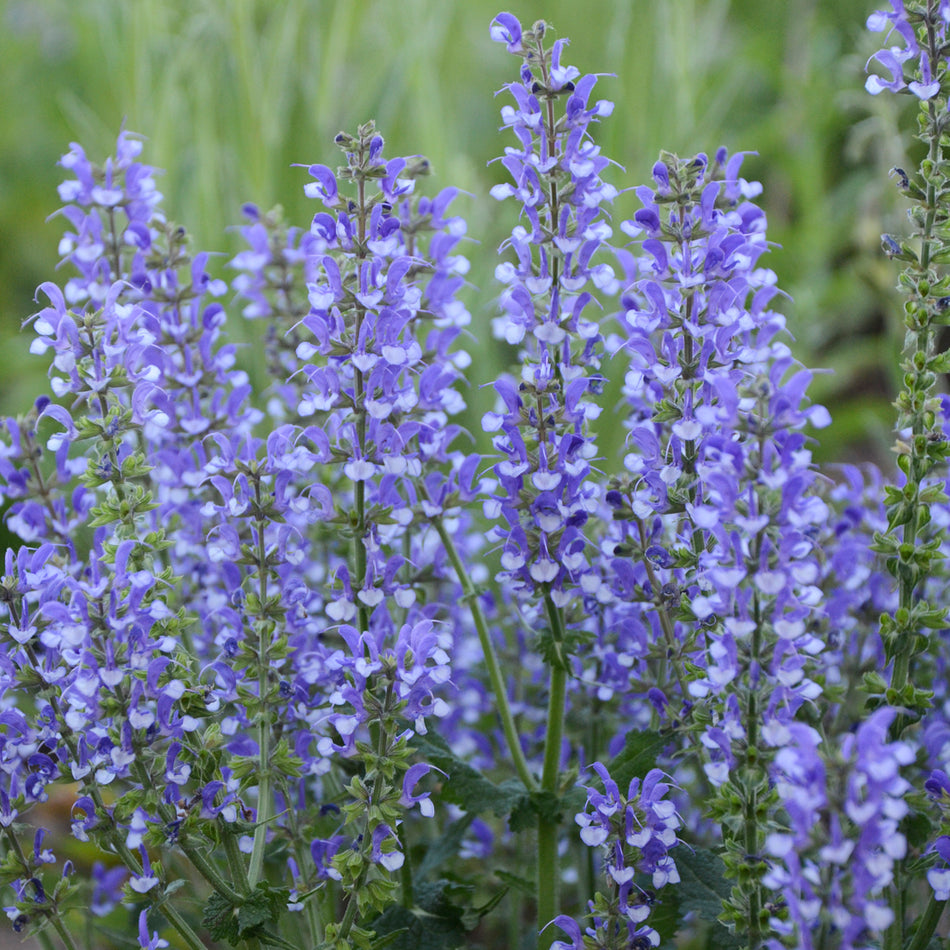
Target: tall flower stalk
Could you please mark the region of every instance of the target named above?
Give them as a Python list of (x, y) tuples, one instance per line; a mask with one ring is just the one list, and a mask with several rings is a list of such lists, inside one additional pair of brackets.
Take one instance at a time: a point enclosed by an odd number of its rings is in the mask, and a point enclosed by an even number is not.
[(897, 167), (893, 171), (899, 189), (912, 203), (909, 216), (915, 228), (903, 239), (884, 234), (882, 244), (885, 254), (904, 265), (898, 284), (905, 295), (903, 387), (897, 398), (898, 419), (897, 462), (905, 482), (887, 489), (888, 532), (879, 538), (877, 548), (886, 557), (888, 569), (897, 581), (899, 602), (894, 614), (884, 621), (882, 633), (888, 658), (893, 663), (887, 700), (910, 711), (894, 724), (898, 732), (928, 706), (929, 693), (916, 687), (912, 673), (915, 658), (928, 649), (928, 630), (945, 626), (947, 610), (929, 600), (923, 588), (940, 559), (939, 541), (930, 536), (933, 506), (947, 502), (943, 487), (944, 464), (950, 453), (939, 396), (938, 377), (950, 369), (950, 357), (937, 349), (938, 329), (948, 322), (950, 279), (942, 266), (950, 253), (950, 245), (945, 236), (947, 212), (944, 206), (949, 186), (945, 151), (947, 18), (950, 8), (944, 0), (930, 0), (926, 3), (893, 3), (893, 11), (876, 13), (867, 21), (870, 30), (895, 32), (904, 46), (884, 50), (873, 57), (891, 76), (869, 75), (866, 86), (871, 93), (910, 91), (919, 101), (919, 135), (928, 152), (914, 176)]
[[(933, 693), (917, 674), (925, 654), (933, 652), (935, 631), (948, 626), (947, 606), (931, 599), (927, 583), (941, 567), (941, 540), (933, 531), (934, 512), (946, 503), (946, 460), (950, 454), (945, 418), (939, 396), (939, 377), (950, 369), (950, 353), (939, 351), (938, 333), (950, 309), (950, 277), (944, 265), (950, 257), (946, 204), (950, 186), (946, 150), (946, 120), (948, 104), (948, 26), (950, 6), (945, 0), (905, 3), (892, 0), (891, 9), (874, 13), (867, 21), (868, 28), (894, 38), (896, 43), (870, 58), (883, 72), (869, 74), (866, 87), (871, 94), (909, 92), (918, 102), (918, 137), (928, 150), (914, 174), (897, 167), (892, 172), (903, 195), (912, 203), (908, 214), (914, 229), (904, 238), (882, 235), (884, 254), (903, 265), (898, 284), (905, 297), (903, 320), (905, 330), (902, 387), (895, 404), (898, 411), (896, 452), (902, 483), (886, 488), (888, 530), (876, 537), (876, 547), (897, 583), (898, 603), (893, 613), (883, 617), (881, 632), (890, 669), (889, 682), (882, 682), (885, 701), (903, 709), (891, 727), (897, 738), (928, 709)], [(903, 946), (907, 922), (902, 901), (903, 867), (898, 865), (891, 890), (892, 921), (884, 944), (889, 949)]]
[[(895, 486), (873, 468), (815, 469), (809, 440), (829, 419), (786, 341), (777, 277), (766, 265), (766, 223), (742, 153), (661, 154), (618, 248), (607, 210), (617, 193), (593, 133), (614, 107), (593, 97), (599, 79), (565, 63), (566, 41), (502, 12), (489, 31), (521, 64), (503, 110), (505, 179), (490, 195), (518, 219), (500, 250), (497, 337), (514, 348), (517, 370), (492, 378), (497, 403), (481, 420), (493, 449), (488, 459), (463, 449), (467, 271), (456, 188), (421, 194), (431, 167), (422, 156), (391, 158), (373, 121), (336, 136), (340, 165), (311, 164), (304, 194), (320, 203), (306, 228), (247, 204), (231, 297), (182, 228), (167, 220), (139, 139), (122, 131), (113, 157), (96, 166), (77, 144), (63, 157), (64, 283), (42, 283), (30, 350), (50, 363), (50, 391), (1, 427), (0, 500), (18, 542), (4, 553), (0, 590), (0, 876), (13, 929), (67, 950), (98, 946), (124, 925), (143, 950), (172, 946), (340, 950), (535, 943), (560, 950), (639, 950), (683, 943), (774, 950), (924, 950), (933, 944), (950, 891), (950, 719), (947, 672), (948, 397), (937, 397), (938, 377), (950, 368), (936, 335), (950, 313), (950, 182), (945, 167), (950, 0), (895, 1), (868, 26), (894, 34), (867, 86), (916, 96), (927, 155), (916, 172), (892, 171), (912, 207), (913, 234), (882, 244), (904, 267), (906, 346)], [(256, 394), (223, 332), (230, 307), (263, 324), (270, 389)], [(623, 459), (602, 459), (593, 435), (608, 372), (624, 372), (619, 421), (629, 436)]]
[[(542, 20), (525, 30), (512, 14), (500, 14), (492, 24), (491, 37), (522, 59), (520, 81), (507, 86), (515, 101), (501, 110), (505, 126), (515, 134), (518, 144), (507, 148), (502, 161), (513, 181), (493, 188), (493, 197), (518, 201), (524, 215), (506, 243), (514, 258), (496, 268), (496, 275), (505, 285), (497, 331), (507, 342), (521, 346), (521, 380), (501, 379), (495, 384), (501, 406), (482, 421), (502, 459), (493, 467), (497, 485), (488, 509), (501, 522), (493, 534), (503, 545), (501, 581), (517, 592), (526, 604), (541, 608), (533, 615), (544, 630), (540, 645), (549, 669), (547, 718), (540, 791), (553, 799), (561, 790), (564, 720), (572, 646), (571, 629), (590, 567), (584, 526), (597, 504), (597, 489), (591, 478), (591, 460), (597, 455), (589, 424), (600, 410), (588, 397), (600, 389), (599, 357), (603, 339), (597, 324), (588, 314), (596, 289), (617, 289), (611, 266), (593, 260), (612, 235), (602, 208), (617, 192), (599, 177), (609, 163), (590, 138), (589, 125), (613, 111), (607, 100), (589, 101), (597, 80), (562, 62), (566, 40), (545, 44), (547, 26)], [(538, 918), (541, 928), (557, 915), (559, 874), (557, 821), (541, 813), (538, 826)], [(547, 947), (554, 935), (542, 930), (538, 946)]]

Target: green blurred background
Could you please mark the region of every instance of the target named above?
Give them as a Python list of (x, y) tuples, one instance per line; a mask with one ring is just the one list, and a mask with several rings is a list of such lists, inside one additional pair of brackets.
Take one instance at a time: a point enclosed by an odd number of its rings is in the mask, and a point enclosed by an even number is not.
[[(77, 140), (96, 161), (111, 153), (121, 125), (148, 138), (144, 160), (168, 170), (160, 182), (168, 216), (188, 227), (198, 248), (220, 251), (219, 271), (236, 248), (241, 203), (283, 204), (291, 220), (305, 226), (316, 208), (301, 192), (307, 172), (291, 163), (338, 163), (332, 135), (373, 117), (386, 137), (388, 155), (425, 153), (437, 170), (433, 188), (453, 184), (467, 192), (454, 207), (469, 220), (470, 306), (477, 337), (472, 423), (491, 395), (479, 386), (505, 356), (488, 339), (496, 249), (513, 222), (486, 193), (504, 170), (488, 162), (510, 142), (497, 131), (503, 98), (492, 95), (517, 75), (518, 61), (487, 38), (497, 0), (0, 0), (0, 414), (23, 410), (43, 385), (41, 360), (29, 356), (19, 324), (35, 310), (34, 287), (54, 275), (61, 223), (44, 219), (58, 207), (59, 156)], [(822, 435), (821, 459), (887, 458), (900, 337), (895, 269), (880, 254), (881, 231), (901, 232), (906, 219), (888, 169), (906, 163), (914, 112), (909, 100), (864, 93), (864, 64), (879, 39), (863, 28), (875, 0), (574, 0), (524, 0), (508, 8), (528, 24), (541, 16), (572, 42), (566, 58), (585, 72), (604, 73), (596, 94), (616, 101), (616, 111), (596, 132), (605, 153), (626, 169), (611, 178), (621, 188), (644, 182), (661, 147), (685, 155), (720, 146), (757, 151), (743, 172), (762, 181), (774, 250), (767, 263), (778, 273), (798, 357), (808, 366), (835, 371), (817, 376), (812, 394), (831, 408), (835, 427)], [(247, 342), (262, 328), (238, 321), (232, 333)], [(259, 382), (258, 347), (247, 346), (243, 357)], [(628, 194), (618, 202), (617, 221), (637, 207)]]

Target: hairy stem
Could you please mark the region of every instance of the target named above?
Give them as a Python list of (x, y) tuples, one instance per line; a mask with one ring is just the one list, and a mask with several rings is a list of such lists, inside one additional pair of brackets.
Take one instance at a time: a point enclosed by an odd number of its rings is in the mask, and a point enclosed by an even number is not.
[(478, 601), (477, 591), (467, 572), (452, 538), (448, 533), (441, 517), (436, 516), (432, 522), (442, 541), (457, 577), (465, 592), (464, 598), (471, 610), (497, 709), (510, 755), (518, 776), (528, 790), (535, 791), (538, 787), (537, 781), (530, 771), (521, 746), (518, 730), (509, 704), (507, 690), (490, 635), (486, 618)]
[[(549, 696), (541, 790), (549, 796), (557, 796), (559, 789), (561, 749), (563, 737), (566, 700), (567, 670), (562, 662), (552, 663), (550, 670)], [(537, 855), (538, 860), (537, 881), (538, 925), (542, 929), (557, 916), (560, 869), (558, 857), (558, 821), (544, 815), (539, 815)], [(561, 612), (554, 604), (550, 594), (545, 593), (545, 604), (555, 641), (561, 645), (564, 641), (564, 622)], [(554, 932), (549, 927), (538, 935), (538, 950), (544, 950), (553, 942)]]

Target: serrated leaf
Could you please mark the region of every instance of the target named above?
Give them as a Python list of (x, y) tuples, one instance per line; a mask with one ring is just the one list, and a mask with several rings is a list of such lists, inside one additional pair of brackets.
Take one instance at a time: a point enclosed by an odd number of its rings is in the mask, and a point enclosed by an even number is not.
[[(682, 920), (683, 914), (680, 910), (676, 886), (668, 886), (661, 889), (656, 896), (650, 910), (648, 924), (659, 933), (661, 950), (668, 950), (674, 946), (674, 940)], [(650, 880), (645, 880), (640, 883), (644, 890), (650, 890)]]
[(459, 805), (467, 812), (482, 813), (490, 811), (497, 817), (506, 817), (526, 792), (521, 781), (511, 779), (496, 785), (474, 768), (457, 757), (442, 738), (431, 732), (424, 736), (418, 735), (412, 739), (412, 744), (429, 764), (436, 766), (449, 776), (443, 787), (442, 797), (446, 802)]
[(524, 793), (520, 797), (510, 813), (508, 823), (510, 831), (514, 833), (530, 830), (537, 827), (537, 814), (533, 808), (531, 798), (528, 793)]
[(204, 908), (202, 921), (214, 940), (223, 940), (234, 947), (240, 939), (236, 912), (238, 907), (216, 892), (211, 894)]
[(725, 865), (719, 857), (710, 851), (681, 844), (671, 852), (681, 881), (676, 885), (678, 908), (681, 918), (690, 912), (703, 920), (711, 922), (712, 928), (708, 935), (707, 950), (734, 950), (741, 944), (717, 919), (723, 910), (723, 901), (730, 896), (731, 886), (726, 876)]
[(237, 916), (237, 925), (240, 936), (245, 937), (267, 924), (276, 924), (282, 908), (285, 904), (289, 895), (287, 889), (275, 888), (266, 881), (261, 881), (240, 907)]
[(512, 832), (528, 830), (536, 827), (539, 819), (549, 823), (558, 824), (562, 821), (569, 801), (578, 801), (573, 789), (568, 795), (561, 798), (551, 791), (541, 791), (523, 794), (513, 809), (509, 819), (509, 827)]
[(657, 757), (669, 743), (669, 737), (657, 732), (645, 731), (628, 733), (625, 740), (624, 747), (607, 765), (607, 769), (623, 794), (625, 793), (632, 778), (643, 778), (651, 769), (655, 768)]

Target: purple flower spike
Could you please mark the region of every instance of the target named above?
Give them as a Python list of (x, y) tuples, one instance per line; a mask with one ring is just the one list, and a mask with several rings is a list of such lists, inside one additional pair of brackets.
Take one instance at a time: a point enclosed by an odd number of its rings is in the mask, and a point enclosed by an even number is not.
[(950, 17), (946, 0), (941, 0), (939, 14), (933, 18), (931, 31), (925, 30), (918, 39), (916, 24), (929, 21), (931, 13), (906, 8), (902, 0), (891, 0), (892, 10), (875, 12), (867, 20), (867, 28), (873, 32), (888, 32), (885, 42), (897, 37), (904, 45), (891, 45), (875, 53), (868, 61), (867, 68), (876, 61), (886, 75), (869, 74), (865, 85), (869, 94), (876, 95), (885, 90), (897, 93), (907, 88), (922, 101), (928, 101), (940, 93), (940, 81), (934, 76), (931, 56), (944, 49)]

